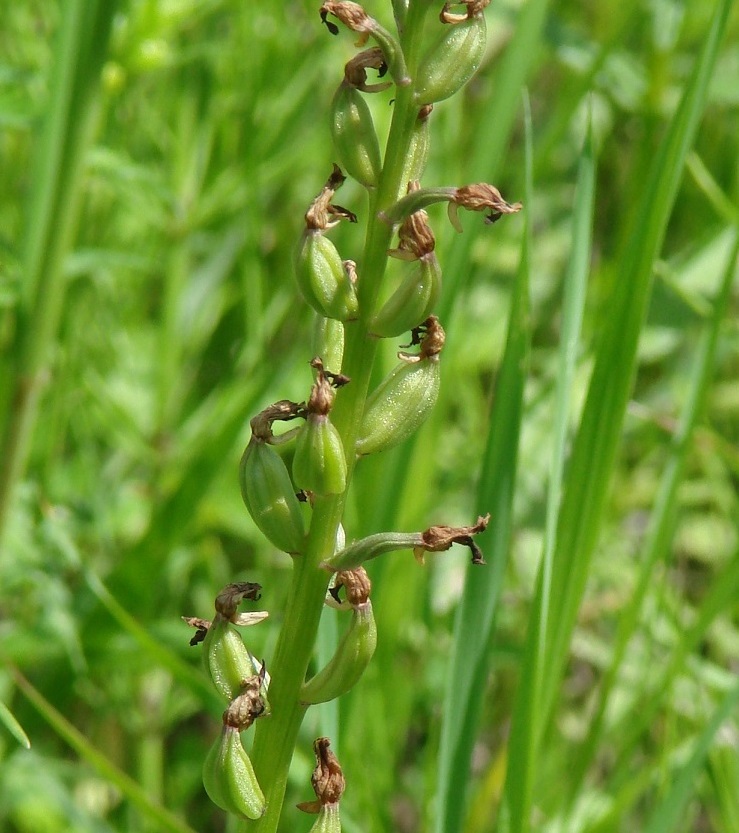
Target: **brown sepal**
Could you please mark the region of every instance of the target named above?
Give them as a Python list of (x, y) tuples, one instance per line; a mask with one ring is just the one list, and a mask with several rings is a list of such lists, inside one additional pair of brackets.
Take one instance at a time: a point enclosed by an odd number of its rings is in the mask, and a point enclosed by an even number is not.
[(453, 544), (457, 543), (469, 547), (472, 553), (472, 564), (486, 564), (480, 549), (474, 541), (472, 536), (482, 532), (487, 528), (490, 518), (489, 513), (484, 516), (479, 516), (476, 525), (459, 527), (441, 526), (433, 526), (421, 533), (422, 543), (414, 549), (414, 556), (423, 564), (424, 552), (437, 552), (449, 550)]

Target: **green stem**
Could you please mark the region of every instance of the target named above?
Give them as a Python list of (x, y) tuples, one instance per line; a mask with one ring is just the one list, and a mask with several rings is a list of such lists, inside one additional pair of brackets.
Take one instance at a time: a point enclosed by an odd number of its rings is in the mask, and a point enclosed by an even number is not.
[[(284, 621), (279, 635), (274, 658), (269, 667), (272, 679), (269, 696), (272, 713), (269, 718), (257, 722), (252, 760), (267, 801), (265, 817), (248, 827), (256, 833), (275, 833), (279, 824), (290, 765), (305, 710), (298, 698), (312, 653), (325, 596), (328, 576), (319, 565), (334, 553), (336, 533), (342, 517), (346, 498), (345, 494), (316, 499), (305, 555), (296, 558)], [(348, 453), (348, 485), (356, 457), (349, 450), (355, 448), (377, 348), (377, 340), (369, 335), (368, 324), (374, 314), (392, 237), (392, 228), (378, 218), (378, 213), (393, 204), (406, 187), (402, 179), (418, 107), (414, 101), (414, 87), (413, 83), (398, 88), (381, 177), (376, 193), (370, 195), (368, 224), (359, 281), (360, 319), (346, 326), (346, 341), (342, 370), (352, 381), (338, 396), (332, 417)], [(401, 43), (407, 68), (413, 78), (417, 64), (424, 19), (428, 6), (426, 0), (418, 0), (409, 4)]]

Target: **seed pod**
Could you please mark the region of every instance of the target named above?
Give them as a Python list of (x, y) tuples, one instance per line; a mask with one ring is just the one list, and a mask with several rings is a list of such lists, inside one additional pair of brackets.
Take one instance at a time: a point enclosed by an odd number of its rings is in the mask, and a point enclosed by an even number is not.
[(426, 167), (430, 146), (429, 117), (434, 105), (427, 104), (420, 109), (411, 134), (411, 139), (400, 183), (405, 187), (409, 182), (421, 180)]
[(433, 252), (421, 258), (411, 274), (407, 276), (373, 319), (370, 328), (372, 334), (382, 337), (395, 337), (417, 326), (430, 315), (438, 299), (441, 289), (441, 271), (438, 261)]
[(366, 573), (362, 567), (355, 570), (337, 573), (332, 595), (336, 594), (342, 585), (347, 589), (348, 602), (352, 608), (351, 621), (338, 646), (334, 655), (324, 668), (303, 686), (300, 693), (300, 701), (305, 704), (316, 704), (332, 700), (349, 691), (357, 682), (365, 670), (375, 652), (377, 637), (376, 627), (369, 595), (371, 585)]
[(257, 819), (263, 815), (266, 809), (266, 804), (263, 793), (258, 783), (250, 760), (243, 746), (238, 728), (224, 723), (221, 733), (206, 756), (203, 768), (203, 784), (210, 799), (221, 809), (236, 816)]
[(309, 833), (341, 833), (340, 811), (338, 803), (322, 805), (318, 812), (318, 816), (310, 829)]
[(306, 422), (297, 438), (293, 467), (293, 475), (297, 484), (302, 488), (319, 495), (340, 494), (346, 489), (347, 466), (342, 442), (338, 432), (327, 415), (312, 414), (307, 417)]
[(326, 367), (333, 369), (337, 374), (341, 370), (344, 346), (344, 326), (342, 322), (335, 319), (326, 318), (321, 315), (316, 315), (313, 329), (312, 342), (312, 355), (321, 356)]
[(436, 44), (432, 46), (421, 64), (418, 73), (419, 85), (416, 91), (416, 100), (421, 105), (434, 103), (445, 99), (455, 94), (472, 76), (477, 70), (484, 54), (486, 38), (486, 26), (484, 16), (480, 13), (447, 28), (441, 35)]
[(438, 397), (440, 382), (439, 355), (444, 344), (444, 331), (435, 316), (430, 316), (423, 324), (413, 330), (412, 344), (421, 344), (421, 353), (416, 355), (399, 352), (400, 363), (380, 384), (368, 398), (356, 447), (357, 453), (363, 455), (391, 448), (408, 438), (427, 418)]
[(230, 702), (239, 694), (245, 680), (259, 673), (260, 668), (256, 667), (251, 654), (247, 649), (238, 630), (223, 615), (217, 614), (206, 634), (203, 645), (205, 658), (213, 683), (220, 693)]
[(353, 284), (336, 248), (320, 229), (306, 228), (300, 242), (295, 259), (295, 272), (298, 285), (306, 301), (317, 312), (325, 317), (342, 321), (356, 318), (358, 310), (357, 296)]
[(303, 550), (305, 538), (305, 531), (301, 509), (286, 467), (278, 453), (262, 439), (253, 435), (241, 459), (240, 470), (240, 482), (242, 498), (254, 522), (271, 543), (279, 549), (295, 555)]
[(381, 160), (379, 144), (370, 110), (360, 91), (345, 80), (339, 87), (332, 102), (331, 125), (332, 138), (341, 164), (349, 174), (366, 187), (373, 187), (377, 185), (381, 168)]
[(329, 417), (335, 394), (324, 370), (320, 358), (314, 366), (319, 367), (319, 373), (306, 407), (307, 414), (305, 424), (298, 435), (293, 463), (293, 475), (297, 484), (302, 488), (319, 495), (338, 494), (346, 489), (347, 465), (341, 437)]

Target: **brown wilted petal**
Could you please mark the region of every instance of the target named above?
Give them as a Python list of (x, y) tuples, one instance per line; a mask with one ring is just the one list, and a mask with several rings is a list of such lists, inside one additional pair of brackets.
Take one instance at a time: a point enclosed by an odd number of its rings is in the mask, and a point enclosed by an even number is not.
[[(347, 375), (339, 373), (334, 373), (324, 368), (323, 362), (320, 357), (315, 357), (310, 361), (310, 366), (324, 376), (330, 383), (333, 388), (337, 389), (344, 386), (352, 380)], [(354, 266), (355, 264), (351, 261), (345, 261), (344, 263), (350, 263)]]
[(420, 345), (420, 354), (414, 354), (403, 351), (398, 352), (398, 358), (409, 363), (414, 363), (426, 359), (432, 359), (440, 354), (445, 342), (445, 332), (436, 315), (432, 315), (419, 325), (411, 330), (411, 342), (403, 347), (408, 347)]
[(479, 516), (476, 524), (472, 526), (455, 527), (443, 526), (434, 526), (422, 532), (422, 543), (414, 549), (414, 556), (423, 563), (423, 556), (425, 552), (432, 552), (447, 551), (455, 542), (469, 547), (472, 553), (472, 564), (485, 564), (484, 558), (480, 549), (474, 541), (472, 536), (486, 530), (491, 515)]
[(240, 604), (244, 599), (257, 600), (260, 598), (261, 585), (257, 583), (245, 582), (236, 582), (228, 585), (221, 590), (217, 596), (215, 602), (215, 610), (226, 619), (231, 620), (235, 615)]
[[(451, 24), (456, 24), (481, 15), (483, 11), (489, 4), (492, 0), (460, 0), (457, 2), (446, 2), (439, 16), (442, 23)], [(463, 4), (467, 11), (463, 14), (455, 14), (449, 11), (453, 6), (458, 6)]]
[(360, 4), (346, 0), (335, 2), (327, 0), (321, 6), (319, 11), (321, 19), (333, 35), (338, 34), (338, 27), (326, 19), (329, 14), (333, 15), (352, 31), (356, 32), (364, 36), (360, 41), (364, 42), (369, 34), (375, 27), (375, 22), (366, 12)]
[(367, 84), (367, 67), (378, 71), (379, 77), (383, 77), (387, 71), (387, 65), (384, 54), (379, 47), (373, 47), (359, 53), (345, 65), (345, 83), (363, 92), (372, 93), (380, 92), (392, 86), (392, 82), (384, 82), (376, 84)]
[(455, 189), (449, 203), (448, 210), (450, 220), (457, 230), (462, 231), (457, 215), (457, 206), (473, 211), (489, 211), (486, 223), (495, 223), (502, 215), (516, 213), (521, 210), (522, 204), (518, 202), (511, 204), (505, 201), (497, 188), (486, 183), (477, 183)]
[(185, 623), (192, 627), (196, 628), (196, 632), (190, 640), (189, 642), (190, 646), (194, 646), (200, 643), (204, 640), (208, 630), (211, 625), (211, 621), (195, 617), (187, 617), (183, 616), (182, 619)]
[[(428, 216), (425, 210), (419, 210), (409, 215), (403, 222), (398, 231), (399, 243), (397, 248), (388, 251), (389, 255), (402, 260), (417, 260), (433, 252), (435, 247), (435, 238), (428, 222)], [(408, 183), (407, 193), (411, 193), (420, 189), (420, 184), (417, 180)]]
[(260, 673), (245, 680), (241, 692), (231, 703), (228, 708), (223, 714), (223, 723), (241, 731), (248, 729), (254, 721), (265, 712), (266, 705), (261, 693), (266, 673), (264, 665)]
[(342, 219), (347, 219), (351, 222), (357, 222), (356, 215), (343, 207), (331, 204), (336, 191), (342, 185), (346, 178), (340, 168), (334, 162), (332, 172), (321, 191), (314, 200), (305, 215), (306, 226), (310, 229), (323, 231), (336, 225)]
[(345, 781), (342, 770), (337, 758), (330, 749), (330, 739), (321, 736), (314, 743), (314, 750), (316, 757), (316, 766), (312, 775), (311, 782), (317, 798), (323, 805), (338, 803), (345, 789)]
[(274, 438), (272, 428), (272, 424), (276, 421), (289, 421), (301, 415), (301, 411), (302, 405), (289, 400), (280, 400), (266, 408), (250, 420), (250, 425), (253, 436), (258, 440), (266, 442), (271, 442)]
[(341, 587), (345, 587), (346, 599), (352, 607), (357, 607), (367, 602), (369, 598), (371, 590), (371, 580), (363, 567), (359, 567), (353, 570), (338, 571), (335, 575), (334, 585), (328, 590), (338, 604), (340, 603), (339, 592)]

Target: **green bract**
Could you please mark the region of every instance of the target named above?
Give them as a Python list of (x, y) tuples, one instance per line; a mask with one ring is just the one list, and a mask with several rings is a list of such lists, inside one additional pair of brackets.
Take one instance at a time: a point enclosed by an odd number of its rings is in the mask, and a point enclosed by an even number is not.
[(332, 104), (331, 133), (340, 163), (348, 174), (367, 187), (372, 187), (377, 184), (381, 167), (380, 149), (370, 109), (359, 90), (344, 81), (339, 87), (334, 97)]
[(455, 94), (472, 76), (478, 68), (484, 54), (486, 39), (486, 26), (484, 16), (480, 14), (446, 28), (438, 40), (431, 48), (419, 67), (416, 100), (421, 105), (430, 104), (443, 100)]
[(342, 321), (351, 319), (356, 317), (358, 310), (357, 296), (353, 285), (336, 248), (332, 242), (324, 236), (322, 230), (307, 228), (302, 236), (295, 259), (295, 272), (298, 285), (306, 301), (317, 312), (325, 317)]
[(302, 551), (305, 537), (304, 525), (300, 507), (286, 467), (278, 453), (268, 444), (253, 435), (241, 459), (240, 470), (240, 482), (242, 498), (254, 522), (275, 547), (293, 555)]
[(208, 795), (215, 804), (226, 812), (242, 817), (257, 819), (264, 814), (266, 807), (264, 796), (258, 783), (250, 760), (243, 746), (238, 728), (225, 724), (220, 735), (211, 748), (206, 757), (203, 768), (203, 784)]

